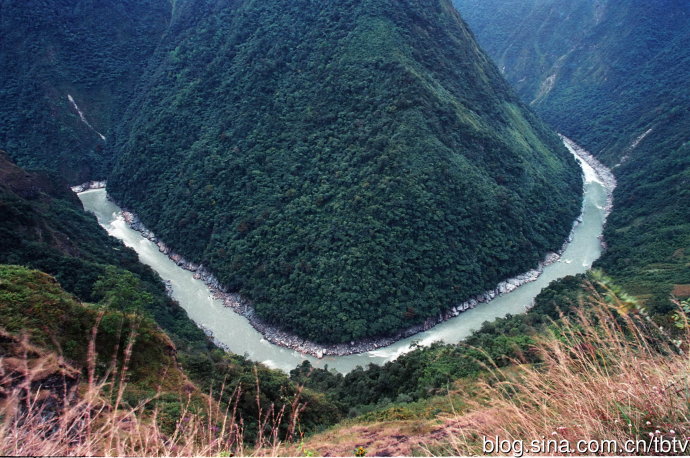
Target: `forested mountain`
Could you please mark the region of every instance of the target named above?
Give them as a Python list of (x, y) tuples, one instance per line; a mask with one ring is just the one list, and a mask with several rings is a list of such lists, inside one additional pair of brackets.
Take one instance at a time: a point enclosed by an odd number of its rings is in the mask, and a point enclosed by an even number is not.
[(149, 58), (167, 25), (171, 14), (171, 3), (164, 0), (0, 0), (0, 145), (0, 149), (6, 150), (21, 166), (58, 171), (73, 184), (106, 177), (111, 164), (110, 157), (105, 152), (105, 144), (109, 141), (110, 131), (117, 123)]
[(687, 294), (690, 277), (690, 214), (690, 86), (686, 83), (690, 70), (690, 3), (674, 0), (646, 1), (570, 0), (455, 0), (456, 5), (471, 25), (481, 44), (495, 60), (526, 102), (561, 132), (573, 138), (612, 167), (619, 181), (614, 211), (605, 234), (610, 249), (598, 264), (617, 277), (628, 290), (647, 299), (647, 305), (660, 312), (669, 312), (671, 305), (668, 300), (670, 293)]
[(526, 110), (473, 40), (471, 34), (448, 0), (388, 0), (221, 2), (194, 0), (178, 4), (172, 23), (141, 82), (144, 90), (129, 108), (113, 146), (121, 155), (109, 181), (109, 190), (118, 201), (136, 211), (155, 233), (187, 257), (207, 265), (225, 285), (252, 300), (259, 315), (273, 324), (320, 342), (336, 342), (389, 333), (416, 324), (512, 275), (533, 268), (546, 252), (561, 246), (580, 208), (581, 182), (577, 166), (553, 134)]
[[(72, 377), (76, 384), (86, 367), (87, 342), (99, 311), (104, 313), (96, 350), (107, 360), (112, 350), (122, 352), (125, 345), (118, 340), (125, 334), (114, 332), (120, 320), (126, 329), (138, 326), (139, 335), (134, 351), (129, 382), (132, 393), (128, 398), (134, 404), (154, 394), (157, 386), (163, 383), (164, 389), (183, 394), (187, 376), (197, 385), (193, 390), (198, 394), (226, 385), (231, 392), (238, 386), (246, 395), (237, 406), (247, 428), (248, 438), (256, 433), (260, 416), (257, 410), (262, 405), (288, 406), (297, 390), (285, 374), (254, 363), (242, 356), (228, 354), (214, 345), (176, 302), (169, 298), (159, 277), (147, 266), (140, 263), (136, 253), (108, 235), (98, 224), (94, 216), (85, 213), (78, 198), (60, 178), (42, 173), (28, 172), (11, 163), (4, 152), (0, 151), (0, 334), (0, 355), (9, 356), (7, 339), (20, 340), (20, 334), (28, 335), (32, 343), (49, 352), (64, 350), (62, 355), (77, 371)], [(335, 421), (338, 417), (333, 408), (311, 393), (304, 392), (302, 397), (310, 406), (304, 411), (303, 426), (308, 429)], [(182, 398), (164, 398), (165, 416), (173, 422), (179, 420)], [(161, 381), (150, 374), (163, 374), (170, 363), (174, 366)], [(256, 397), (257, 382), (261, 385), (260, 405)], [(27, 267), (45, 272), (30, 271)]]
[[(687, 378), (687, 301), (672, 303), (670, 296), (690, 297), (690, 86), (690, 5), (679, 0), (452, 0), (473, 27), (471, 32), (448, 0), (0, 0), (0, 149), (0, 204), (0, 450), (7, 455), (307, 455), (474, 454), (485, 433), (528, 440), (537, 436), (596, 442), (604, 428), (619, 440), (689, 436), (685, 391), (659, 388)], [(138, 261), (136, 253), (106, 234), (66, 185), (109, 177), (108, 190), (178, 252), (209, 267), (225, 285), (251, 299), (259, 314), (274, 325), (324, 343), (394, 333), (535, 265), (546, 252), (560, 247), (580, 209), (582, 187), (578, 167), (550, 128), (532, 110), (612, 166), (619, 182), (605, 236), (609, 248), (597, 263), (604, 271), (562, 278), (541, 292), (528, 312), (486, 323), (463, 343), (422, 345), (382, 366), (371, 365), (343, 374), (302, 363), (288, 375), (219, 349), (169, 296), (157, 273)], [(306, 437), (346, 416), (357, 417), (321, 436)], [(276, 448), (280, 439), (296, 442), (286, 452)], [(496, 63), (496, 67), (474, 41), (474, 33)], [(103, 383), (94, 391), (92, 377)]]
[(565, 134), (576, 138), (588, 149), (615, 164), (626, 148), (652, 125), (659, 114), (689, 106), (690, 90), (684, 80), (690, 66), (690, 53), (685, 51), (690, 43), (690, 4), (675, 0), (614, 2), (606, 0), (532, 0), (522, 1), (500, 0), (454, 0), (486, 51), (490, 54), (524, 100), (530, 102), (544, 118)]

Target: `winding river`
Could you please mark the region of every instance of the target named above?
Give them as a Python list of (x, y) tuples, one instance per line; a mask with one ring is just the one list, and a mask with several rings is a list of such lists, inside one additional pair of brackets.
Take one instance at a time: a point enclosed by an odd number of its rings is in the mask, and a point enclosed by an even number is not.
[[(315, 367), (327, 366), (344, 373), (361, 366), (371, 363), (381, 364), (394, 359), (411, 349), (413, 343), (427, 345), (437, 341), (456, 343), (466, 338), (483, 323), (510, 314), (518, 314), (524, 312), (543, 288), (553, 281), (562, 277), (585, 272), (601, 254), (600, 236), (605, 222), (608, 193), (607, 183), (588, 162), (576, 155), (584, 173), (585, 187), (582, 220), (574, 229), (573, 239), (558, 262), (547, 266), (542, 274), (536, 281), (522, 285), (515, 290), (465, 312), (426, 331), (397, 342), (391, 346), (360, 354), (318, 359), (268, 342), (250, 324), (247, 320), (212, 297), (207, 286), (200, 280), (194, 279), (192, 273), (179, 267), (158, 249), (156, 245), (128, 226), (122, 216), (120, 208), (108, 199), (105, 189), (96, 189), (78, 193), (86, 210), (95, 214), (100, 224), (113, 236), (121, 240), (138, 253), (141, 261), (150, 266), (172, 286), (172, 295), (199, 326), (213, 333), (214, 338), (231, 351), (272, 367), (289, 371), (308, 358)], [(573, 146), (566, 140), (566, 144), (574, 153)]]

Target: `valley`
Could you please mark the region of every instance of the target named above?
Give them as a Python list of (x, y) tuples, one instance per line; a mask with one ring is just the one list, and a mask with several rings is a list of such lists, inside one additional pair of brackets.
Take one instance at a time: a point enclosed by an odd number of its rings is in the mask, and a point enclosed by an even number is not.
[[(633, 455), (670, 454), (651, 446), (673, 441), (690, 450), (688, 360), (690, 341), (690, 2), (671, 0), (159, 0), (0, 0), (0, 303), (0, 456), (471, 456), (497, 454), (484, 446), (509, 437), (516, 457), (533, 438), (558, 442), (569, 455), (577, 444), (636, 443)], [(621, 453), (589, 448), (588, 455)]]
[[(689, 152), (690, 90), (687, 80), (690, 69), (690, 4), (671, 0), (618, 2), (609, 0), (591, 1), (545, 0), (453, 0), (456, 6), (471, 26), (483, 48), (489, 53), (519, 94), (545, 121), (580, 144), (613, 170), (618, 181), (615, 197), (617, 203), (604, 234), (609, 250), (594, 266), (606, 270), (631, 293), (641, 298), (652, 313), (663, 316), (672, 313), (675, 307), (671, 300), (674, 287), (689, 282), (690, 212), (690, 156)], [(548, 79), (550, 91), (539, 94)]]
[[(524, 312), (541, 290), (558, 278), (585, 272), (601, 254), (600, 240), (605, 219), (610, 211), (611, 196), (615, 182), (611, 182), (610, 171), (591, 157), (587, 158), (596, 168), (577, 155), (578, 147), (566, 139), (568, 147), (577, 158), (582, 169), (585, 190), (582, 212), (560, 256), (549, 256), (549, 263), (529, 272), (518, 280), (504, 282), (495, 290), (483, 294), (479, 302), (474, 302), (458, 315), (451, 310), (442, 321), (429, 323), (430, 329), (414, 329), (410, 336), (361, 342), (335, 347), (325, 347), (283, 333), (262, 323), (257, 324), (233, 309), (246, 307), (239, 296), (223, 294), (217, 288), (211, 288), (191, 272), (179, 266), (183, 261), (177, 256), (174, 261), (153, 242), (131, 227), (122, 215), (122, 210), (109, 200), (104, 189), (88, 190), (78, 194), (86, 211), (95, 213), (100, 224), (112, 235), (137, 252), (142, 262), (153, 268), (172, 288), (172, 296), (187, 312), (192, 319), (223, 348), (236, 354), (242, 354), (257, 362), (288, 372), (306, 359), (315, 367), (328, 367), (346, 373), (358, 366), (386, 363), (411, 350), (414, 345), (428, 345), (437, 341), (452, 344), (460, 342), (483, 323), (506, 315)], [(215, 278), (211, 284), (219, 287)], [(230, 301), (236, 306), (229, 308)]]

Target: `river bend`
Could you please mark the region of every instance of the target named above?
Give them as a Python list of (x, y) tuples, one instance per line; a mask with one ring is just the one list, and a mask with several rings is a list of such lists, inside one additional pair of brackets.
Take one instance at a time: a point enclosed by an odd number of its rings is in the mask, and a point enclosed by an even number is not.
[[(316, 367), (328, 366), (342, 372), (348, 372), (358, 366), (365, 366), (370, 363), (381, 364), (394, 359), (411, 349), (413, 343), (427, 345), (437, 341), (456, 343), (466, 338), (484, 322), (511, 314), (524, 313), (543, 288), (556, 279), (585, 272), (601, 254), (600, 237), (602, 233), (611, 189), (595, 168), (576, 154), (583, 171), (584, 181), (584, 197), (581, 221), (574, 229), (572, 241), (558, 261), (544, 268), (543, 273), (536, 281), (522, 285), (513, 291), (465, 312), (428, 330), (397, 342), (391, 346), (359, 354), (318, 359), (268, 342), (244, 317), (225, 307), (221, 301), (213, 298), (207, 286), (200, 280), (193, 278), (193, 273), (179, 267), (158, 249), (156, 245), (128, 226), (119, 207), (107, 198), (106, 189), (93, 189), (78, 194), (86, 210), (95, 214), (99, 222), (109, 234), (119, 239), (138, 253), (141, 261), (151, 267), (172, 286), (172, 295), (200, 327), (212, 333), (214, 338), (229, 350), (271, 367), (289, 371), (307, 358)], [(575, 155), (574, 145), (566, 140), (566, 144)]]

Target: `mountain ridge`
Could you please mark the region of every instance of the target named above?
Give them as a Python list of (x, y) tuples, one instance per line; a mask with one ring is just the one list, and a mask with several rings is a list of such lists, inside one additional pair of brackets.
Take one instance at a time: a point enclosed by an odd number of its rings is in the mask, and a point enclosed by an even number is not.
[(687, 132), (690, 125), (690, 91), (686, 82), (690, 69), (690, 9), (689, 3), (670, 0), (617, 2), (605, 0), (590, 2), (571, 2), (559, 0), (514, 2), (510, 1), (455, 0), (455, 4), (471, 23), (481, 43), (497, 61), (525, 101), (532, 101), (546, 78), (554, 74), (551, 90), (531, 105), (544, 119), (581, 144), (613, 169), (619, 184), (615, 194), (616, 206), (604, 234), (609, 249), (596, 265), (615, 277), (627, 290), (643, 299), (650, 310), (663, 315), (672, 313), (676, 306), (668, 299), (673, 291), (683, 291), (690, 275), (688, 256), (690, 252), (690, 197), (687, 190), (690, 161)]
[[(579, 209), (580, 181), (575, 163), (557, 139), (520, 103), (472, 39), (471, 34), (447, 0), (435, 2), (428, 8), (413, 0), (392, 6), (384, 0), (328, 3), (318, 10), (307, 10), (308, 2), (233, 2), (222, 8), (200, 2), (193, 17), (177, 17), (187, 28), (173, 24), (177, 37), (158, 53), (159, 66), (143, 79), (151, 91), (130, 110), (115, 143), (122, 153), (109, 182), (110, 192), (121, 204), (136, 211), (144, 223), (184, 257), (208, 266), (227, 287), (252, 299), (261, 318), (311, 339), (345, 341), (390, 333), (450, 308), (453, 287), (459, 302), (492, 287), (503, 279), (534, 267), (545, 253), (561, 246)], [(555, 196), (546, 212), (538, 194)], [(445, 232), (444, 241), (431, 236)]]

